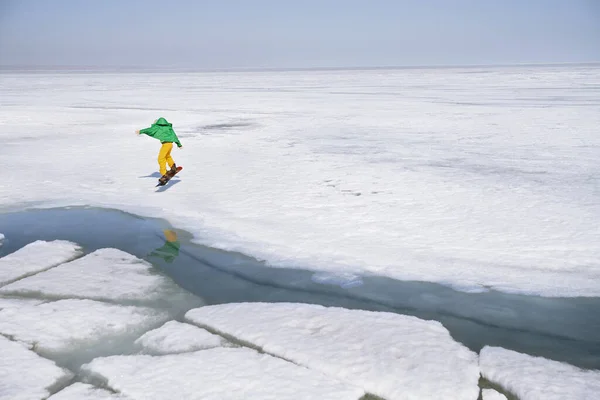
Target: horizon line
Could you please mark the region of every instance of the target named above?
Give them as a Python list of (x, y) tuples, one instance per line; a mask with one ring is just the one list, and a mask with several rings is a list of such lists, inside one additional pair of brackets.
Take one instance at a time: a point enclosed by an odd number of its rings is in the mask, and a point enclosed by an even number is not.
[(483, 68), (516, 67), (563, 66), (591, 66), (600, 65), (600, 61), (566, 62), (540, 62), (473, 64), (439, 64), (405, 65), (359, 66), (325, 66), (303, 67), (241, 67), (219, 68), (180, 67), (172, 66), (157, 66), (153, 67), (130, 65), (109, 65), (105, 66), (89, 65), (24, 65), (14, 64), (0, 65), (0, 72), (30, 72), (51, 71), (74, 72), (190, 72), (203, 73), (226, 72), (261, 72), (326, 71), (363, 70), (386, 70), (409, 69), (439, 69), (462, 68)]

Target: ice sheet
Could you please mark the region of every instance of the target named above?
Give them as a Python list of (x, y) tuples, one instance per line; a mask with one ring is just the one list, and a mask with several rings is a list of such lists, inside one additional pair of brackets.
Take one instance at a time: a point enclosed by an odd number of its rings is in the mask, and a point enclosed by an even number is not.
[(368, 392), (387, 399), (419, 398), (436, 399), (448, 398), (477, 399), (479, 393), (477, 355), (452, 339), (447, 331), (440, 323), (389, 313), (360, 311), (300, 304), (272, 303), (245, 303), (202, 307), (186, 312), (186, 319), (202, 326), (207, 326), (260, 348), (269, 353), (362, 387)]
[(52, 361), (42, 358), (22, 344), (11, 341), (0, 335), (0, 400), (40, 400), (47, 397), (52, 391), (67, 383), (74, 376), (69, 371), (58, 367)]
[(118, 301), (150, 301), (162, 298), (166, 298), (171, 294), (182, 291), (170, 279), (151, 271), (152, 265), (132, 255), (116, 249), (100, 249), (84, 257), (6, 286), (0, 289), (0, 293), (26, 295), (41, 295), (47, 297), (67, 298), (71, 297)]
[[(17, 207), (23, 204), (109, 206), (152, 217), (165, 217), (177, 227), (191, 231), (201, 243), (253, 255), (280, 267), (300, 267), (335, 273), (378, 273), (401, 279), (434, 281), (470, 291), (488, 289), (553, 296), (600, 296), (600, 234), (597, 172), (600, 168), (600, 102), (600, 68), (593, 66), (538, 67), (508, 68), (181, 74), (3, 74), (0, 114), (0, 139), (4, 145), (3, 163), (21, 166), (20, 174), (8, 174), (0, 185), (0, 206)], [(170, 185), (155, 194), (158, 142), (148, 137), (136, 137), (133, 132), (148, 125), (160, 115), (172, 122), (185, 148), (171, 154), (184, 169)]]
[(189, 324), (183, 323), (176, 321), (169, 321), (159, 328), (148, 332), (141, 336), (135, 343), (151, 354), (168, 354), (189, 352), (217, 347), (225, 345), (228, 342), (219, 336)]
[(147, 308), (115, 305), (89, 300), (62, 300), (38, 305), (28, 305), (17, 308), (7, 308), (0, 310), (0, 333), (12, 337), (16, 340), (36, 346), (36, 350), (41, 354), (54, 354), (60, 352), (73, 351), (81, 347), (90, 346), (99, 342), (107, 342), (118, 338), (142, 333), (166, 320), (167, 316), (162, 312)]
[(81, 250), (77, 244), (65, 241), (56, 240), (51, 242), (41, 241), (36, 241), (27, 245), (12, 253), (0, 258), (0, 287), (6, 284), (22, 278), (48, 269), (73, 259), (81, 254)]
[(134, 356), (115, 356), (96, 359), (81, 368), (84, 373), (106, 380), (109, 387), (137, 400), (152, 399), (156, 400), (185, 399), (226, 400), (269, 399), (304, 400), (320, 399), (343, 400), (358, 400), (364, 393), (361, 389), (332, 379), (314, 371), (300, 367), (286, 361), (243, 348), (217, 348), (190, 353), (161, 356), (138, 355)]
[(506, 396), (492, 389), (483, 389), (482, 392), (482, 400), (507, 400)]
[(133, 400), (128, 398), (121, 394), (116, 394), (104, 389), (98, 388), (88, 384), (77, 382), (48, 398), (48, 400)]
[(576, 399), (581, 400), (596, 400), (600, 391), (600, 371), (592, 370), (582, 370), (568, 364), (542, 358), (519, 353), (501, 348), (485, 346), (480, 353), (480, 365), (482, 376), (504, 388), (515, 395), (521, 400), (535, 400), (539, 399), (550, 400)]

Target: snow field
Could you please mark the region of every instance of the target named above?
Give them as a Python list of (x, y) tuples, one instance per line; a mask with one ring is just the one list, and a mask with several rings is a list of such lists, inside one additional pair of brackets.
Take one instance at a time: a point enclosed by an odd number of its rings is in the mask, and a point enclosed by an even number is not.
[[(113, 207), (141, 215), (165, 217), (173, 224), (194, 234), (196, 242), (261, 258), (274, 267), (299, 267), (324, 272), (386, 275), (398, 279), (436, 282), (466, 291), (494, 290), (548, 296), (599, 296), (600, 262), (600, 209), (597, 198), (600, 140), (599, 67), (593, 66), (351, 71), (316, 71), (184, 74), (2, 74), (0, 82), (4, 94), (0, 100), (0, 139), (7, 150), (2, 160), (9, 165), (26, 163), (19, 176), (8, 176), (0, 185), (0, 207), (87, 205)], [(185, 148), (172, 154), (184, 169), (177, 182), (157, 194), (154, 190), (158, 143), (147, 137), (136, 137), (133, 132), (161, 116), (172, 122)], [(64, 158), (70, 159), (70, 170), (58, 169)], [(44, 170), (44, 179), (32, 178)]]

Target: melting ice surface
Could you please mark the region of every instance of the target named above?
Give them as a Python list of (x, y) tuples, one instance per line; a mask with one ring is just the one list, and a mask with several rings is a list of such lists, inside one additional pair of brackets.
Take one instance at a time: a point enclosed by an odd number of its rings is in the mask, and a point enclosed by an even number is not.
[[(188, 385), (201, 377), (203, 383), (229, 379), (223, 393), (238, 390), (234, 398), (306, 398), (357, 399), (368, 393), (392, 400), (409, 394), (419, 398), (477, 398), (479, 374), (518, 393), (542, 378), (551, 381), (556, 369), (572, 373), (557, 393), (577, 392), (582, 399), (597, 390), (600, 372), (579, 372), (574, 366), (548, 359), (566, 360), (582, 367), (599, 368), (597, 329), (600, 325), (591, 312), (599, 304), (592, 299), (555, 299), (496, 293), (464, 293), (440, 285), (398, 281), (374, 276), (345, 276), (325, 280), (322, 273), (296, 269), (273, 269), (251, 258), (190, 243), (188, 232), (174, 229), (164, 221), (139, 217), (114, 210), (78, 207), (0, 214), (0, 224), (7, 237), (0, 251), (0, 275), (19, 263), (30, 266), (27, 275), (5, 280), (0, 289), (0, 333), (14, 340), (1, 345), (23, 362), (22, 368), (38, 370), (46, 379), (35, 383), (14, 372), (13, 385), (4, 393), (11, 398), (41, 398), (51, 392), (59, 399), (116, 398), (122, 399), (169, 398), (175, 393), (181, 398), (211, 398), (207, 388)], [(477, 355), (484, 348), (486, 359), (480, 372)], [(528, 371), (527, 379), (520, 377), (520, 363)], [(502, 362), (508, 355), (521, 361)], [(514, 350), (546, 357), (538, 359)], [(261, 348), (267, 355), (260, 356), (253, 348)], [(500, 395), (486, 388), (485, 396)], [(360, 310), (385, 311), (383, 315)], [(157, 382), (149, 386), (139, 382)]]
[[(600, 312), (600, 298), (548, 298), (510, 294), (498, 292), (467, 293), (436, 284), (417, 282), (405, 282), (377, 276), (339, 275), (323, 279), (324, 273), (299, 269), (274, 269), (252, 258), (191, 243), (188, 232), (175, 230), (164, 221), (138, 217), (123, 212), (91, 208), (71, 208), (22, 212), (0, 215), (0, 223), (9, 239), (0, 250), (0, 255), (9, 253), (33, 241), (62, 239), (77, 242), (88, 252), (107, 247), (115, 247), (149, 261), (183, 288), (203, 299), (208, 304), (243, 302), (298, 302), (376, 311), (388, 311), (441, 321), (455, 338), (476, 352), (486, 345), (496, 345), (585, 367), (600, 368)], [(125, 282), (118, 276), (119, 264), (113, 261), (106, 273), (111, 280), (100, 277), (104, 284), (95, 289), (92, 298), (102, 298), (104, 291), (116, 296), (122, 292), (121, 300), (130, 300), (137, 292), (131, 288), (141, 280), (133, 275), (133, 282)], [(63, 282), (71, 272), (57, 268), (47, 273), (30, 278), (31, 285), (47, 295), (57, 295), (51, 282)], [(147, 301), (160, 299), (162, 293), (155, 290), (143, 294)], [(20, 283), (13, 283), (7, 287), (16, 293), (22, 291)], [(169, 236), (176, 232), (177, 242), (169, 242)], [(87, 282), (93, 282), (94, 276), (88, 276)], [(100, 260), (111, 260), (108, 254)]]

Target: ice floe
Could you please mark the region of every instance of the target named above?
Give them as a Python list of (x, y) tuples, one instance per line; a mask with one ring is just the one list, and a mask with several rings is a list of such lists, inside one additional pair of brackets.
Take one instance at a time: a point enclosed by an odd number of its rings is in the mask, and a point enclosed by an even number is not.
[(98, 250), (79, 259), (72, 261), (38, 274), (10, 284), (0, 289), (0, 293), (32, 295), (38, 294), (44, 296), (57, 298), (86, 298), (100, 300), (127, 301), (148, 301), (167, 298), (170, 294), (183, 292), (169, 278), (151, 271), (152, 265), (147, 262), (120, 250), (109, 248)]
[(258, 347), (268, 353), (362, 387), (368, 392), (387, 399), (416, 398), (438, 399), (446, 398), (475, 399), (479, 396), (477, 355), (452, 339), (447, 331), (440, 323), (391, 313), (360, 311), (301, 304), (274, 303), (244, 303), (203, 307), (188, 311), (186, 319), (201, 326), (207, 326), (217, 331)]
[(189, 352), (217, 347), (227, 344), (226, 340), (205, 330), (192, 325), (175, 321), (170, 321), (159, 328), (148, 332), (135, 341), (137, 345), (142, 346), (145, 351), (154, 354), (168, 354)]
[(48, 269), (73, 259), (82, 254), (79, 246), (71, 242), (58, 240), (49, 242), (45, 241), (36, 241), (27, 245), (13, 253), (0, 258), (0, 286), (2, 286), (22, 278)]
[(0, 400), (33, 400), (45, 398), (65, 384), (74, 376), (69, 371), (59, 367), (54, 362), (41, 357), (21, 343), (14, 342), (0, 335)]
[(246, 348), (215, 348), (191, 353), (160, 356), (138, 355), (97, 358), (82, 367), (83, 372), (92, 379), (99, 379), (112, 389), (134, 399), (144, 399), (165, 400), (173, 399), (240, 400), (256, 399), (267, 400), (311, 400), (316, 399), (329, 400), (358, 400), (365, 392), (360, 388), (328, 377), (319, 372), (301, 367), (281, 359)]
[(597, 400), (600, 392), (600, 371), (592, 370), (583, 370), (568, 364), (515, 352), (507, 349), (485, 346), (480, 353), (480, 367), (482, 376), (494, 383), (499, 385), (522, 400), (563, 400), (567, 399), (588, 400)]
[(16, 340), (36, 346), (36, 351), (44, 354), (69, 351), (85, 346), (89, 346), (99, 342), (109, 341), (123, 336), (138, 335), (147, 330), (153, 328), (167, 319), (165, 313), (148, 308), (129, 306), (113, 305), (91, 300), (80, 300), (70, 299), (34, 305), (25, 305), (18, 308), (7, 308), (0, 310), (0, 333), (12, 337)]

